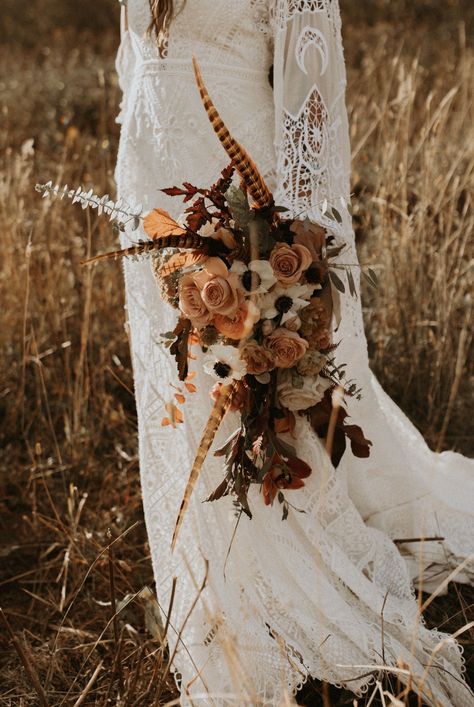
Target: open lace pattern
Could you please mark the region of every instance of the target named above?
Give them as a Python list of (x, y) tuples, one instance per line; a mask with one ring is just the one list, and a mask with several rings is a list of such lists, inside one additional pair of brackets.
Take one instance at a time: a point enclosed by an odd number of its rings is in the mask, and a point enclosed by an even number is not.
[[(175, 430), (161, 427), (164, 404), (172, 398), (177, 378), (174, 362), (160, 342), (160, 334), (173, 328), (176, 312), (160, 300), (148, 261), (125, 263), (128, 324), (132, 348), (139, 427), (139, 445), (143, 498), (159, 603), (166, 614), (174, 575), (178, 580), (168, 635), (183, 704), (274, 705), (297, 690), (310, 674), (360, 693), (367, 689), (379, 666), (407, 665), (415, 686), (430, 704), (469, 706), (473, 698), (462, 679), (461, 648), (450, 637), (426, 629), (419, 617), (410, 580), (438, 582), (474, 550), (473, 464), (456, 453), (433, 454), (413, 426), (383, 391), (369, 370), (360, 299), (342, 297), (342, 322), (334, 338), (342, 340), (337, 354), (363, 389), (363, 399), (348, 404), (374, 445), (369, 459), (361, 460), (347, 452), (336, 474), (321, 443), (304, 420), (297, 422), (297, 454), (312, 465), (313, 473), (303, 489), (290, 492), (295, 508), (284, 523), (278, 507), (265, 507), (255, 488), (249, 495), (254, 518), (241, 517), (227, 561), (236, 519), (230, 498), (209, 505), (201, 502), (222, 477), (221, 459), (209, 456), (189, 507), (175, 554), (170, 551), (174, 523), (197, 445), (210, 409), (210, 380), (202, 371), (200, 357), (191, 363), (198, 391), (184, 407), (185, 421)], [(186, 180), (199, 185), (211, 185), (227, 160), (205, 116), (193, 78), (191, 56), (196, 55), (210, 93), (231, 132), (249, 151), (280, 203), (296, 214), (324, 221), (322, 201), (337, 203), (349, 194), (350, 152), (344, 95), (345, 77), (338, 4), (331, 0), (188, 0), (172, 24), (165, 58), (159, 59), (154, 41), (145, 35), (149, 17), (148, 0), (128, 0), (128, 30), (124, 29), (116, 64), (123, 93), (121, 137), (116, 172), (119, 196), (150, 209), (159, 205), (178, 217), (182, 204), (157, 190)], [(345, 212), (336, 237), (347, 245), (343, 262), (358, 262), (349, 215)], [(445, 541), (395, 545), (391, 539), (442, 536)], [(234, 430), (235, 419), (228, 414), (217, 442)], [(466, 580), (473, 568), (468, 564), (458, 578)], [(274, 64), (274, 91), (267, 75)], [(137, 235), (125, 233), (124, 246)]]

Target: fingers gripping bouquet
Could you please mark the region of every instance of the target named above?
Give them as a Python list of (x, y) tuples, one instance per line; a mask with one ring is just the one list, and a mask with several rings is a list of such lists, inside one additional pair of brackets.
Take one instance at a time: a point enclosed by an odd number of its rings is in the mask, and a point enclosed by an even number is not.
[[(123, 255), (128, 256), (150, 255), (161, 296), (180, 312), (175, 331), (163, 333), (162, 340), (176, 360), (183, 389), (191, 394), (195, 389), (189, 367), (193, 346), (202, 348), (204, 370), (216, 380), (211, 394), (215, 402), (195, 457), (175, 527), (173, 548), (196, 481), (223, 417), (230, 410), (239, 412), (239, 427), (215, 454), (225, 458), (225, 474), (220, 484), (206, 500), (213, 501), (231, 493), (239, 510), (252, 517), (247, 495), (251, 484), (259, 485), (265, 505), (281, 504), (284, 519), (290, 506), (283, 492), (302, 487), (312, 470), (289, 443), (297, 415), (306, 416), (319, 436), (326, 439), (331, 425), (331, 461), (337, 466), (349, 438), (354, 455), (369, 456), (370, 443), (357, 425), (347, 424), (345, 407), (333, 408), (332, 399), (336, 387), (348, 395), (360, 395), (354, 383), (343, 383), (344, 368), (335, 364), (333, 354), (336, 346), (331, 339), (331, 320), (333, 313), (333, 292), (345, 289), (335, 271), (334, 260), (342, 248), (325, 228), (308, 220), (284, 219), (285, 209), (277, 206), (257, 168), (244, 149), (232, 138), (209, 97), (195, 60), (196, 79), (208, 117), (231, 162), (213, 186), (202, 189), (189, 184), (162, 190), (170, 196), (182, 197), (187, 206), (181, 223), (175, 222), (167, 212), (156, 208), (142, 219), (147, 238), (136, 246), (92, 259)], [(184, 420), (180, 405), (186, 400), (180, 391), (166, 407), (168, 414), (161, 424), (175, 426)], [(240, 177), (240, 186), (234, 185), (233, 177), (236, 171)], [(353, 290), (352, 276), (348, 273), (349, 287)]]

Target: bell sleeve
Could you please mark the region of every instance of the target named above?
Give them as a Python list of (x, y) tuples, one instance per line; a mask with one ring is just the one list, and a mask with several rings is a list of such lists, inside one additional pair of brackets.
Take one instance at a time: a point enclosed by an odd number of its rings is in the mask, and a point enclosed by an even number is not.
[(121, 9), (120, 26), (120, 42), (115, 61), (115, 66), (118, 77), (119, 86), (122, 92), (122, 99), (119, 106), (119, 112), (116, 118), (116, 123), (123, 124), (127, 108), (127, 101), (130, 87), (132, 82), (135, 64), (136, 62), (128, 25), (128, 16), (126, 6), (122, 5)]
[(346, 80), (341, 38), (339, 8), (336, 0), (274, 0), (273, 16), (274, 34), (274, 70), (275, 142), (277, 173), (276, 203), (288, 208), (294, 217), (306, 217), (324, 223), (323, 205), (327, 202), (335, 206), (349, 197), (350, 152), (345, 103), (345, 90)]

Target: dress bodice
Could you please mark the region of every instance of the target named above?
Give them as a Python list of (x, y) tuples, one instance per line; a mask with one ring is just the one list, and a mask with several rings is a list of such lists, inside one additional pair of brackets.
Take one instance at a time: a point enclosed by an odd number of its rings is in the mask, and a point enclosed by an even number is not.
[[(141, 201), (148, 209), (156, 205), (157, 189), (187, 180), (203, 184), (212, 183), (228, 160), (210, 125), (202, 105), (195, 81), (192, 63), (193, 55), (198, 60), (208, 89), (231, 132), (252, 154), (271, 186), (275, 163), (274, 140), (274, 106), (272, 89), (269, 80), (269, 69), (273, 61), (272, 36), (269, 30), (271, 0), (178, 0), (164, 56), (160, 57), (155, 36), (147, 32), (151, 17), (148, 0), (128, 0), (128, 24), (118, 56), (117, 67), (124, 97), (119, 123), (123, 123), (117, 173), (118, 190), (131, 200)], [(161, 195), (163, 205), (173, 211), (181, 205)], [(135, 184), (132, 175), (140, 174), (140, 184)]]
[[(270, 8), (268, 0), (234, 0), (230, 3), (223, 0), (176, 0), (175, 5), (175, 14), (170, 28), (166, 51), (166, 59), (171, 62), (176, 61), (188, 61), (193, 54), (202, 62), (240, 69), (257, 69), (268, 70), (272, 61), (269, 37)], [(128, 0), (129, 23), (136, 55), (144, 61), (154, 61), (159, 57), (154, 37), (147, 35), (146, 31), (151, 19), (148, 0)]]

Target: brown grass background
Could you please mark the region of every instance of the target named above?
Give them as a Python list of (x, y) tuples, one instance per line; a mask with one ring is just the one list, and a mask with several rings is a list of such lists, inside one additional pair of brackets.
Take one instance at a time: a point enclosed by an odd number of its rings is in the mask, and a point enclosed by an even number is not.
[[(85, 271), (78, 263), (85, 254), (110, 248), (115, 241), (106, 222), (67, 204), (42, 201), (34, 190), (34, 183), (49, 181), (94, 187), (97, 193), (114, 193), (113, 170), (119, 130), (114, 121), (120, 96), (114, 69), (119, 9), (116, 0), (2, 0), (0, 15), (0, 195), (1, 222), (0, 293), (0, 505), (0, 603), (15, 638), (16, 646), (3, 623), (0, 635), (0, 705), (164, 704), (175, 696), (168, 674), (166, 644), (158, 639), (155, 602), (141, 589), (154, 586), (141, 511), (133, 385), (124, 317), (121, 270), (117, 263)], [(436, 449), (452, 448), (472, 454), (472, 334), (469, 266), (472, 256), (474, 165), (472, 3), (455, 0), (367, 0), (363, 3), (342, 0), (353, 160), (354, 220), (362, 262), (372, 264), (381, 281), (377, 291), (364, 291), (363, 304), (372, 365), (385, 387)], [(448, 596), (432, 603), (427, 621), (444, 629), (455, 630), (472, 618), (473, 590), (453, 586)], [(350, 695), (313, 683), (300, 698), (303, 704), (352, 704)], [(468, 671), (472, 670), (473, 633), (463, 634)]]

